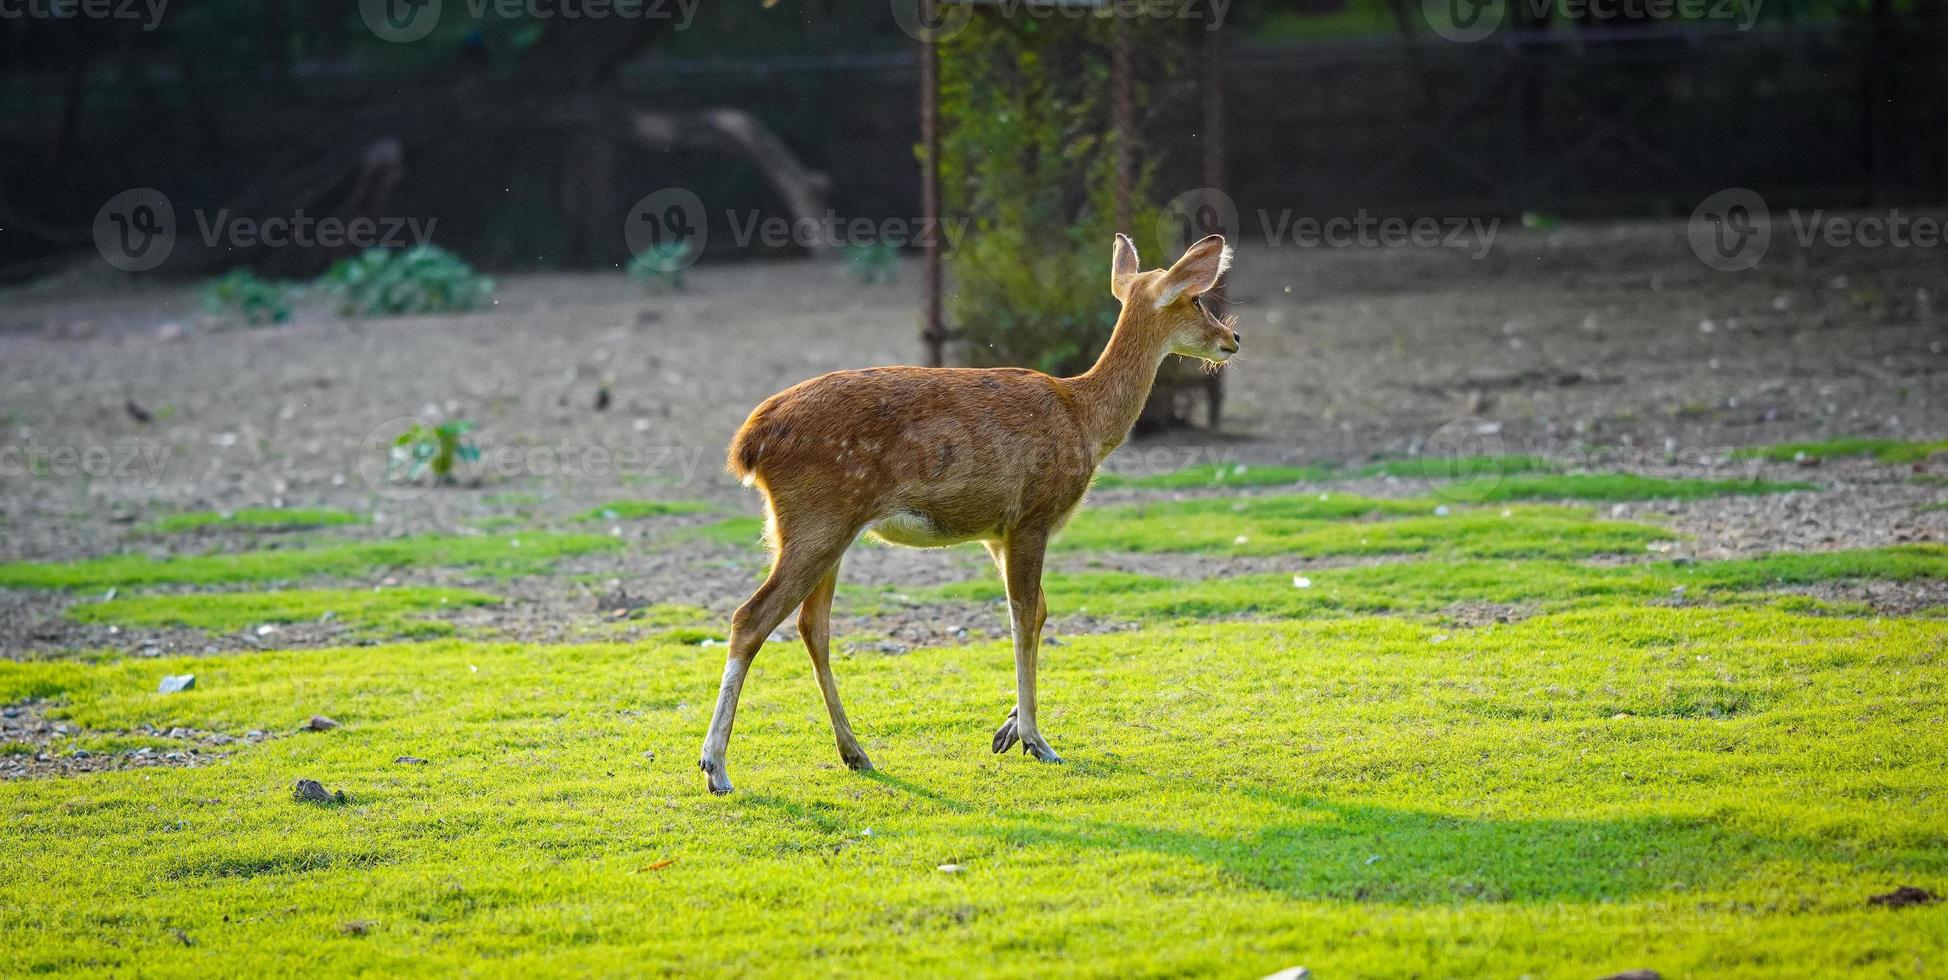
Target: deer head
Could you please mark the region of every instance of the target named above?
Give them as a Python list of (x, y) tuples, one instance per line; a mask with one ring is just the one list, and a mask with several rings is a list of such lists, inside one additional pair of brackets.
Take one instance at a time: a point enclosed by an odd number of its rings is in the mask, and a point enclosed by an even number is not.
[(1169, 270), (1139, 271), (1139, 260), (1131, 239), (1119, 233), (1115, 240), (1112, 265), (1111, 289), (1124, 308), (1118, 330), (1133, 330), (1169, 352), (1221, 364), (1238, 352), (1240, 344), (1234, 318), (1220, 319), (1208, 309), (1202, 297), (1215, 286), (1230, 264), (1231, 251), (1222, 236), (1211, 235), (1191, 245)]

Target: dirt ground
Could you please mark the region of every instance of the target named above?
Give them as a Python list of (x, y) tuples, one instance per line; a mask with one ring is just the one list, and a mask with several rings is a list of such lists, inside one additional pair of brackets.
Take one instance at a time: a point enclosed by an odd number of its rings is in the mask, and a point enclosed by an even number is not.
[[(193, 285), (143, 284), (89, 267), (0, 297), (0, 446), (21, 450), (0, 460), (0, 560), (56, 560), (130, 549), (160, 554), (242, 546), (243, 536), (140, 534), (139, 526), (161, 512), (258, 506), (329, 506), (373, 515), (345, 534), (475, 533), (492, 518), (566, 528), (568, 516), (613, 499), (696, 499), (755, 514), (756, 500), (722, 473), (722, 447), (753, 405), (781, 387), (832, 369), (917, 361), (917, 268), (904, 267), (896, 285), (862, 286), (838, 266), (802, 261), (693, 268), (686, 292), (655, 294), (617, 274), (503, 277), (491, 312), (365, 321), (337, 319), (323, 302), (302, 303), (293, 322), (275, 328), (232, 328), (205, 316)], [(1726, 459), (1733, 447), (1842, 435), (1937, 439), (1948, 433), (1943, 257), (1925, 249), (1796, 250), (1788, 241), (1747, 274), (1716, 273), (1691, 256), (1679, 222), (1577, 226), (1541, 233), (1504, 228), (1484, 259), (1465, 250), (1242, 248), (1228, 288), (1245, 352), (1226, 372), (1224, 429), (1184, 431), (1132, 442), (1108, 466), (1129, 476), (1215, 460), (1299, 462), (1405, 454), (1461, 436), (1471, 450), (1539, 454), (1637, 472), (1813, 478), (1824, 491), (1657, 506), (1701, 557), (1944, 539), (1948, 515), (1922, 509), (1945, 491), (1911, 481), (1906, 467), (1830, 461), (1818, 471)], [(639, 600), (732, 609), (762, 571), (764, 556), (749, 549), (690, 541), (566, 561), (557, 576), (494, 586), (518, 601), (478, 613), (520, 639), (561, 638), (616, 588)], [(471, 418), (489, 465), (458, 486), (398, 500), (376, 493), (368, 479), (384, 440), (409, 419)], [(249, 638), (154, 632), (135, 636), (65, 621), (66, 597), (0, 591), (0, 651), (104, 646), (142, 652), (249, 646)], [(986, 567), (977, 549), (942, 553), (859, 547), (847, 560), (848, 583), (920, 585), (968, 578)], [(994, 610), (928, 607), (922, 620), (835, 623), (891, 648), (1001, 630)], [(1127, 556), (1127, 567), (1183, 575), (1235, 574), (1301, 563), (1199, 556)], [(1409, 481), (1357, 481), (1341, 489), (1394, 496), (1427, 492)], [(409, 583), (451, 581), (450, 572), (401, 574)], [(1057, 629), (1114, 628), (1055, 616)], [(653, 532), (617, 521), (624, 538)]]

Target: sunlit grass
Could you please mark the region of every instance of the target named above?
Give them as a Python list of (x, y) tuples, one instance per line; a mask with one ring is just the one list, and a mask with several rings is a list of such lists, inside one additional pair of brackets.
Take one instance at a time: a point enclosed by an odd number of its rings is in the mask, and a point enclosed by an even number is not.
[(273, 591), (132, 595), (71, 606), (67, 614), (76, 621), (114, 624), (126, 627), (184, 627), (216, 632), (241, 630), (263, 624), (331, 621), (361, 633), (390, 636), (425, 636), (451, 633), (451, 626), (432, 617), (449, 608), (498, 604), (500, 597), (475, 590), (407, 587), (380, 589), (298, 589)]
[(764, 520), (757, 517), (740, 516), (685, 529), (680, 533), (681, 537), (693, 538), (727, 544), (741, 545), (756, 548), (763, 548)]
[[(1920, 579), (1948, 580), (1948, 546), (1912, 545), (1883, 548), (1691, 563), (1663, 562), (1621, 565), (1590, 565), (1564, 560), (1474, 561), (1416, 561), (1188, 581), (1118, 572), (1050, 573), (1043, 578), (1052, 616), (1074, 614), (1154, 621), (1186, 621), (1225, 616), (1285, 617), (1433, 613), (1461, 603), (1512, 605), (1536, 612), (1618, 604), (1762, 602), (1783, 601), (1789, 606), (1807, 605), (1801, 597), (1772, 595), (1768, 590), (1848, 580), (1910, 581)], [(841, 590), (841, 603), (867, 613), (884, 607), (884, 595), (896, 594), (908, 602), (943, 600), (998, 602), (1006, 595), (997, 577), (984, 577), (936, 587), (885, 589), (876, 594)], [(1864, 611), (1834, 605), (1832, 611)]]
[(1772, 461), (1789, 462), (1801, 459), (1818, 459), (1857, 456), (1871, 456), (1880, 462), (1891, 463), (1917, 462), (1937, 453), (1948, 452), (1948, 440), (1916, 441), (1856, 437), (1816, 441), (1787, 443), (1738, 450), (1734, 455), (1745, 458), (1761, 458)]
[(1542, 506), (1468, 508), (1427, 500), (1373, 499), (1341, 493), (1298, 496), (1199, 499), (1083, 509), (1055, 541), (1061, 549), (1137, 552), (1196, 551), (1251, 555), (1293, 555), (1300, 556), (1422, 554), (1461, 557), (1576, 557), (1609, 553), (1641, 553), (1647, 544), (1674, 537), (1671, 531), (1641, 523), (1593, 520), (1585, 510)]
[(283, 582), (315, 577), (353, 577), (393, 568), (468, 567), (486, 575), (501, 576), (545, 572), (558, 558), (621, 547), (623, 543), (609, 536), (535, 533), (497, 536), (420, 536), (380, 540), (337, 541), (325, 540), (297, 543), (284, 548), (156, 558), (145, 554), (120, 554), (68, 562), (25, 562), (0, 565), (0, 587), (66, 589), (97, 589), (170, 583), (212, 585), (245, 582)]
[(1327, 465), (1300, 466), (1235, 463), (1213, 463), (1187, 467), (1168, 472), (1136, 476), (1128, 476), (1108, 471), (1098, 474), (1094, 485), (1100, 488), (1129, 487), (1143, 489), (1194, 489), (1228, 487), (1284, 486), (1302, 482), (1314, 482), (1332, 479), (1341, 474), (1335, 466)]
[[(31, 702), (69, 728), (52, 742), (0, 742), (0, 755), (169, 753), (175, 728), (273, 738), (197, 745), (215, 763), (0, 782), (0, 975), (588, 974), (954, 976), (1260, 976), (1303, 963), (1318, 976), (1596, 976), (1647, 966), (1670, 976), (1936, 974), (1948, 960), (1948, 907), (1878, 910), (1865, 899), (1904, 884), (1948, 894), (1946, 615), (1939, 609), (1904, 618), (1798, 593), (1828, 582), (1948, 580), (1948, 547), (1934, 544), (1698, 562), (1651, 560), (1645, 546), (1678, 537), (1658, 524), (1597, 519), (1594, 508), (1441, 496), (1486, 489), (1510, 499), (1631, 500), (1796, 489), (1794, 485), (1534, 471), (1432, 483), (1420, 500), (1309, 492), (1085, 507), (1058, 540), (1062, 565), (1095, 551), (1253, 555), (1277, 572), (1196, 580), (1107, 571), (1046, 575), (1051, 613), (1137, 623), (1133, 632), (1062, 636), (1041, 651), (1041, 725), (1067, 766), (990, 755), (989, 737), (1015, 699), (1012, 651), (1005, 640), (887, 653), (834, 636), (834, 663), (853, 723), (879, 772), (843, 769), (801, 644), (768, 643), (752, 669), (729, 758), (736, 796), (709, 797), (694, 763), (723, 662), (724, 615), (677, 602), (584, 614), (565, 634), (631, 642), (541, 646), (447, 638), (418, 643), (164, 659), (78, 651), (54, 660), (0, 661), (0, 706)], [(124, 590), (68, 612), (84, 622), (226, 631), (326, 617), (365, 639), (448, 631), (443, 609), (500, 601), (483, 591), (419, 588), (129, 593), (142, 587), (372, 578), (396, 568), (463, 567), (484, 576), (546, 574), (563, 558), (623, 547), (607, 535), (518, 534), (367, 540), (304, 539), (258, 551), (0, 565), (0, 586)], [(1000, 583), (986, 576), (957, 586), (840, 590), (840, 613), (918, 615), (929, 602), (1000, 602)], [(648, 547), (709, 541), (759, 546), (763, 522), (743, 516), (663, 532)], [(586, 521), (651, 519), (704, 506), (622, 501), (580, 515)], [(299, 777), (345, 792), (342, 805), (293, 802)], [(192, 691), (156, 694), (163, 674), (195, 674)], [(1322, 556), (1373, 556), (1377, 564), (1309, 569)], [(299, 730), (316, 713), (341, 723), (327, 732)]]
[(1384, 461), (1346, 470), (1332, 466), (1284, 466), (1235, 463), (1206, 464), (1143, 477), (1099, 476), (1096, 487), (1183, 490), (1284, 486), (1327, 481), (1350, 476), (1385, 477), (1424, 482), (1427, 492), (1444, 499), (1478, 502), (1533, 500), (1626, 501), (1656, 499), (1696, 499), (1713, 496), (1816, 490), (1811, 482), (1744, 479), (1667, 478), (1625, 473), (1557, 473), (1549, 460), (1527, 456), (1450, 457), (1432, 456)]
[[(184, 659), (0, 663), (0, 701), (52, 698), (79, 738), (105, 748), (136, 726), (287, 733), (196, 769), (153, 769), (0, 783), (0, 973), (228, 974), (345, 973), (778, 973), (1028, 976), (1059, 962), (1075, 976), (1261, 975), (1301, 963), (1326, 976), (1597, 975), (1644, 966), (1671, 976), (1933, 972), (1948, 954), (1948, 909), (1871, 909), (1865, 899), (1902, 883), (1947, 891), (1942, 657), (1948, 622), (1804, 617), (1773, 609), (1662, 609), (1612, 606), (1472, 631), (1383, 619), (1207, 625), (1074, 639), (1042, 653), (1042, 728), (1070, 762), (1059, 768), (987, 753), (988, 736), (1014, 699), (1005, 643), (837, 658), (839, 681), (877, 775), (840, 768), (803, 649), (775, 644), (756, 659), (729, 759), (739, 794), (709, 797), (694, 764), (722, 654), (669, 643), (561, 647), (460, 642)], [(290, 784), (302, 776), (347, 793), (343, 806), (293, 803)], [(193, 692), (153, 694), (161, 673), (195, 673)], [(295, 732), (315, 712), (342, 723), (330, 732)]]
[(1657, 499), (1690, 500), (1720, 496), (1749, 495), (1818, 490), (1816, 485), (1802, 481), (1773, 481), (1754, 479), (1733, 479), (1663, 478), (1624, 473), (1592, 473), (1588, 474), (1527, 474), (1469, 484), (1461, 493), (1469, 500), (1479, 502), (1534, 500), (1632, 501)]
[(1362, 477), (1388, 477), (1428, 481), (1485, 480), (1517, 474), (1550, 471), (1556, 467), (1546, 458), (1524, 455), (1453, 456), (1437, 454), (1380, 461), (1361, 466), (1353, 472)]
[(365, 522), (366, 518), (362, 515), (336, 510), (312, 508), (242, 508), (234, 511), (206, 511), (181, 513), (164, 516), (145, 526), (143, 530), (154, 533), (181, 533), (209, 528), (227, 528), (266, 531), (304, 530)]

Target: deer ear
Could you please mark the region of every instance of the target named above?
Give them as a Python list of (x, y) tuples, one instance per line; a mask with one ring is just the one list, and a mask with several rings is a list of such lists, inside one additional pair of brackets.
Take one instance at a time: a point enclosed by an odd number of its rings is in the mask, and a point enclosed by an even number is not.
[(1111, 289), (1114, 296), (1120, 301), (1127, 301), (1132, 279), (1139, 270), (1139, 259), (1132, 241), (1125, 235), (1119, 233), (1115, 237), (1113, 248)]
[(1229, 267), (1233, 253), (1221, 235), (1211, 235), (1193, 244), (1165, 275), (1157, 299), (1157, 306), (1161, 308), (1175, 302), (1182, 294), (1198, 295), (1211, 290)]

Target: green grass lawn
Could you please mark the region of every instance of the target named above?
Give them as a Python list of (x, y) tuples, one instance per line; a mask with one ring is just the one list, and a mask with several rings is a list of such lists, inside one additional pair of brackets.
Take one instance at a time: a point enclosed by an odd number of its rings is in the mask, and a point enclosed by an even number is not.
[(453, 566), (474, 568), (491, 575), (533, 574), (547, 570), (558, 558), (622, 547), (620, 540), (603, 535), (537, 533), (491, 536), (423, 536), (378, 540), (319, 540), (276, 549), (157, 557), (134, 552), (68, 562), (29, 562), (0, 564), (0, 587), (63, 589), (89, 589), (174, 583), (212, 585), (246, 582), (276, 582), (328, 576), (352, 576), (392, 568)]
[(1205, 464), (1137, 478), (1108, 474), (1097, 477), (1096, 487), (1180, 490), (1262, 487), (1324, 482), (1348, 476), (1397, 478), (1427, 482), (1432, 492), (1443, 499), (1474, 502), (1530, 500), (1629, 501), (1659, 499), (1687, 500), (1715, 496), (1815, 490), (1817, 486), (1803, 481), (1771, 481), (1756, 479), (1677, 479), (1626, 473), (1557, 473), (1551, 461), (1530, 455), (1457, 457), (1433, 456), (1388, 460), (1346, 470), (1333, 465), (1290, 466), (1231, 463)]
[(1525, 474), (1461, 484), (1455, 493), (1462, 499), (1480, 502), (1529, 500), (1588, 500), (1592, 501), (1691, 500), (1717, 496), (1748, 495), (1817, 490), (1816, 485), (1802, 481), (1771, 481), (1755, 479), (1710, 480), (1694, 478), (1674, 479), (1623, 473), (1591, 473), (1587, 474)]
[(366, 520), (365, 516), (337, 510), (310, 508), (244, 508), (228, 512), (206, 511), (180, 513), (162, 517), (142, 529), (150, 533), (171, 534), (215, 528), (273, 531), (302, 530), (361, 523)]
[(408, 587), (384, 589), (297, 589), (277, 591), (131, 595), (71, 606), (67, 614), (76, 621), (132, 626), (179, 626), (215, 632), (237, 631), (269, 623), (290, 623), (330, 619), (365, 635), (424, 637), (452, 633), (452, 625), (436, 618), (444, 610), (466, 606), (493, 605), (502, 601), (499, 597), (476, 590)]
[(1473, 508), (1427, 500), (1392, 500), (1335, 494), (1201, 499), (1083, 509), (1056, 541), (1057, 549), (1136, 552), (1181, 551), (1300, 556), (1423, 554), (1457, 557), (1576, 557), (1609, 553), (1641, 553), (1649, 543), (1674, 538), (1674, 533), (1651, 524), (1593, 520), (1586, 509), (1531, 505)]
[[(1593, 976), (1646, 967), (1668, 976), (1932, 976), (1948, 972), (1948, 904), (1886, 910), (1867, 900), (1907, 884), (1948, 896), (1948, 617), (1940, 607), (1901, 617), (1793, 591), (1831, 582), (1948, 580), (1948, 547), (1930, 544), (1689, 563), (1646, 551), (1677, 536), (1657, 524), (1596, 519), (1592, 507), (1300, 493), (1086, 507), (1059, 541), (1066, 565), (1115, 551), (1289, 556), (1293, 570), (1191, 581), (1105, 570), (1048, 575), (1051, 610), (1138, 624), (1132, 632), (1063, 636), (1041, 650), (1041, 727), (1068, 765), (989, 754), (990, 736), (1015, 698), (1009, 645), (985, 641), (889, 654), (834, 636), (834, 664), (852, 721), (879, 772), (841, 766), (802, 645), (769, 643), (751, 672), (728, 762), (738, 793), (713, 798), (695, 764), (722, 667), (723, 616), (669, 602), (614, 619), (590, 609), (561, 636), (649, 635), (633, 643), (510, 644), (439, 635), (421, 642), (169, 658), (86, 651), (0, 664), (0, 705), (30, 705), (69, 726), (55, 743), (0, 743), (0, 755), (167, 753), (186, 746), (171, 729), (270, 737), (196, 746), (214, 762), (0, 781), (0, 975), (595, 974), (937, 976), (1259, 976), (1301, 964), (1323, 977)], [(550, 574), (557, 559), (621, 545), (608, 535), (522, 534), (376, 540), (315, 536), (259, 551), (0, 565), (0, 587), (121, 590), (68, 612), (90, 622), (228, 630), (335, 615), (360, 636), (438, 634), (443, 610), (496, 597), (454, 589), (266, 589), (261, 583), (372, 576), (395, 566), (471, 568), (487, 576)], [(1001, 599), (997, 582), (839, 591), (841, 612)], [(760, 521), (740, 516), (653, 538), (651, 548), (758, 539)], [(1516, 622), (1470, 627), (1455, 611), (1472, 603), (1515, 609)], [(293, 801), (298, 778), (345, 793), (342, 804)], [(1306, 558), (1351, 555), (1381, 562), (1307, 569)], [(164, 674), (195, 674), (192, 691), (157, 694)], [(317, 713), (340, 727), (300, 730)]]
[[(795, 645), (773, 644), (756, 662), (730, 759), (741, 793), (711, 798), (693, 766), (720, 655), (675, 645), (565, 647), (434, 643), (187, 660), (0, 663), (0, 699), (59, 698), (71, 723), (106, 733), (140, 724), (285, 733), (204, 768), (121, 772), (0, 784), (1, 972), (240, 973), (776, 973), (1038, 975), (1059, 961), (1067, 974), (1105, 977), (1194, 972), (1253, 977), (1299, 963), (1330, 976), (1499, 975), (1582, 976), (1647, 965), (1670, 975), (1926, 975), (1948, 960), (1948, 907), (1878, 910), (1865, 899), (1906, 883), (1948, 892), (1944, 622), (1798, 616), (1778, 609), (1586, 609), (1489, 629), (1452, 631), (1387, 618), (1199, 626), (1073, 640), (1044, 654), (1044, 729), (1071, 763), (1057, 768), (987, 753), (988, 734), (1012, 701), (1010, 657), (1002, 644), (842, 658), (837, 669), (876, 774), (839, 767), (805, 657)], [(290, 784), (301, 776), (347, 792), (344, 806), (293, 803)], [(152, 694), (161, 673), (197, 674), (188, 694)], [(314, 712), (343, 723), (331, 732), (294, 732)]]
[(1760, 458), (1775, 462), (1856, 456), (1871, 456), (1882, 463), (1903, 463), (1918, 462), (1938, 453), (1948, 453), (1948, 440), (1926, 441), (1910, 441), (1879, 438), (1847, 437), (1822, 441), (1786, 443), (1740, 450), (1734, 455), (1745, 458)]
[(1100, 473), (1093, 482), (1097, 488), (1190, 489), (1230, 487), (1283, 486), (1301, 482), (1318, 482), (1333, 479), (1341, 475), (1337, 467), (1325, 464), (1304, 466), (1232, 463), (1214, 463), (1190, 466), (1168, 472), (1136, 476), (1128, 476), (1111, 472)]
[[(1563, 560), (1397, 562), (1304, 572), (1251, 575), (1192, 582), (1118, 572), (1045, 574), (1044, 586), (1055, 614), (1067, 612), (1158, 622), (1183, 622), (1215, 617), (1299, 617), (1341, 615), (1434, 613), (1461, 602), (1524, 605), (1548, 611), (1629, 603), (1783, 603), (1792, 607), (1857, 613), (1862, 610), (1769, 591), (1781, 587), (1850, 580), (1912, 581), (1918, 579), (1948, 580), (1948, 546), (1915, 545), (1804, 555), (1797, 554), (1712, 562), (1593, 565)], [(912, 600), (944, 599), (1001, 603), (1005, 592), (995, 576), (929, 588), (880, 590)], [(871, 596), (854, 600), (841, 591), (841, 601), (854, 610), (870, 612), (882, 607)]]
[(764, 520), (758, 517), (738, 516), (686, 529), (678, 533), (678, 538), (694, 538), (718, 543), (763, 548)]

